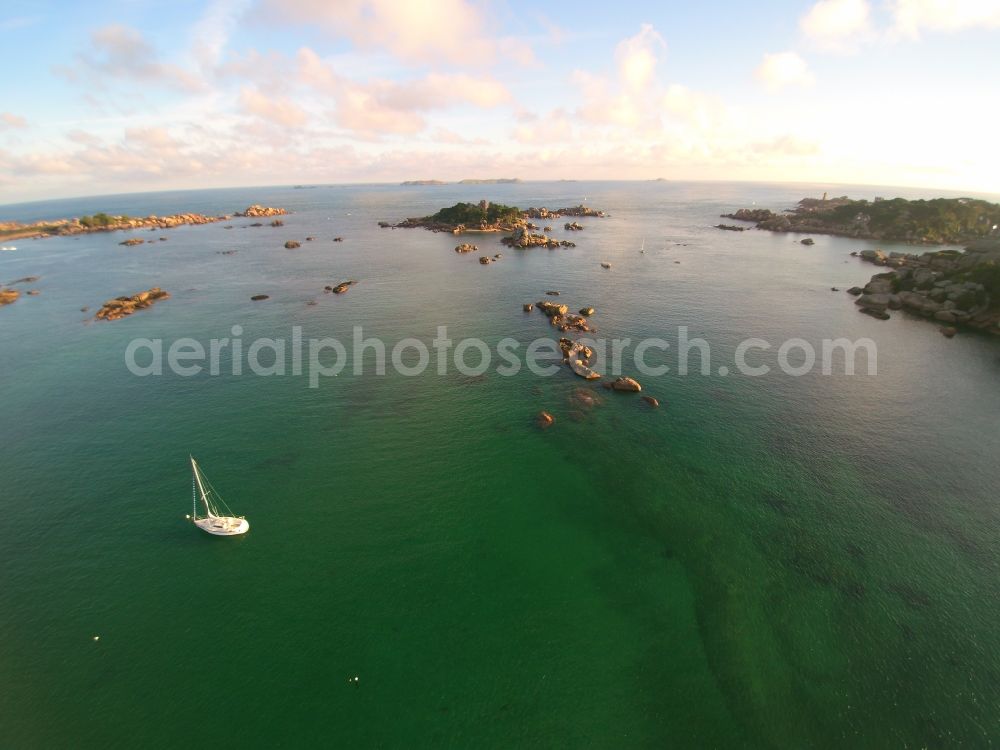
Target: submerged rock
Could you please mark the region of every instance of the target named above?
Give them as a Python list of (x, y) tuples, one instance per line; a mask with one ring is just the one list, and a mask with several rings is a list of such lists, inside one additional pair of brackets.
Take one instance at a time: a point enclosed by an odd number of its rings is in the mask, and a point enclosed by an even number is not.
[(261, 301), (269, 299), (269, 295), (265, 294), (260, 294), (250, 297), (251, 301)]
[(284, 247), (287, 249), (295, 249), (300, 247), (300, 242), (290, 240), (284, 243)]
[(660, 406), (660, 402), (656, 398), (649, 395), (645, 395), (641, 397), (643, 401), (653, 408), (657, 408)]
[(805, 238), (800, 241), (802, 245), (809, 246), (815, 245), (815, 241), (811, 238)]
[(526, 312), (531, 312), (535, 306), (531, 303), (524, 303), (523, 306), (523, 311)]
[(579, 314), (585, 316), (590, 316), (595, 313), (595, 309), (592, 307), (584, 307), (579, 310)]
[(144, 244), (145, 240), (138, 238), (130, 238), (130, 239), (120, 242), (119, 245), (126, 246), (134, 246)]
[(483, 265), (488, 265), (494, 261), (494, 259), (490, 257), (486, 256), (481, 256), (479, 259), (479, 263)]
[(540, 428), (545, 429), (554, 424), (555, 419), (548, 411), (540, 411), (536, 417), (536, 423)]

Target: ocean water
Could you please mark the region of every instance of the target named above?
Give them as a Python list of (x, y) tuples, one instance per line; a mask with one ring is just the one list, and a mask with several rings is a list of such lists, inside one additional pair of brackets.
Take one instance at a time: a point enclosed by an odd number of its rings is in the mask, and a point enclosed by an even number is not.
[[(18, 251), (0, 253), (0, 283), (35, 274), (40, 293), (0, 310), (0, 746), (15, 748), (362, 746), (366, 747), (982, 747), (1000, 743), (1000, 390), (1000, 338), (968, 334), (945, 340), (933, 325), (898, 312), (887, 322), (860, 315), (843, 289), (866, 281), (876, 270), (848, 254), (877, 244), (823, 236), (805, 248), (795, 235), (716, 231), (719, 213), (752, 204), (780, 209), (835, 186), (563, 182), (441, 187), (354, 186), (196, 191), (108, 197), (0, 207), (0, 218), (24, 220), (91, 213), (232, 212), (254, 202), (289, 208), (284, 228), (247, 228), (248, 220), (135, 235), (169, 240), (126, 249), (123, 232), (14, 242)], [(136, 377), (124, 365), (132, 339), (221, 338), (290, 337), (351, 339), (355, 325), (390, 344), (410, 336), (429, 342), (443, 324), (452, 339), (519, 340), (552, 334), (541, 315), (521, 311), (551, 288), (573, 308), (592, 305), (601, 336), (676, 340), (679, 325), (711, 344), (711, 373), (638, 378), (662, 408), (598, 389), (599, 405), (584, 408), (572, 395), (586, 384), (564, 369), (553, 377), (427, 371), (418, 377), (345, 371), (310, 388), (307, 377), (233, 375), (228, 354), (219, 375)], [(376, 226), (480, 197), (525, 207), (587, 204), (610, 212), (566, 236), (577, 248), (512, 250), (488, 234), (471, 240), (504, 258), (488, 267), (455, 252), (452, 235)], [(877, 374), (719, 375), (747, 336), (772, 341), (870, 337), (878, 346)], [(246, 537), (215, 540), (190, 526), (190, 454), (194, 454), (232, 507), (252, 522)], [(91, 320), (102, 300), (159, 285), (172, 297), (119, 322)], [(324, 285), (359, 279), (346, 295), (323, 294)], [(557, 417), (548, 431), (532, 423), (541, 408)], [(918, 195), (886, 187), (868, 195)], [(657, 359), (676, 365), (675, 345)], [(773, 349), (753, 356), (775, 365)]]

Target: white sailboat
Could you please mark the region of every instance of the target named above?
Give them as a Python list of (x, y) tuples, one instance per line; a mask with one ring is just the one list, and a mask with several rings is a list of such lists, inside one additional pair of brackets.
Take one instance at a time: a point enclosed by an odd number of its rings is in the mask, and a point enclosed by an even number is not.
[[(234, 516), (224, 501), (204, 476), (193, 455), (190, 459), (193, 478), (192, 480), (193, 508), (190, 518), (196, 526), (208, 533), (221, 536), (240, 535), (246, 533), (249, 529), (249, 522), (243, 516)], [(199, 494), (206, 514), (202, 517), (198, 517), (198, 500)]]

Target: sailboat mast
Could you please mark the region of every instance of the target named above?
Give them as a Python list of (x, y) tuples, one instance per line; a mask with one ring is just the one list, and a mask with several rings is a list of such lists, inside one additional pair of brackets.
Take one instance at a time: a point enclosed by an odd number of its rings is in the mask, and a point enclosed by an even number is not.
[(203, 485), (196, 461), (191, 456), (191, 463), (194, 476), (196, 482), (206, 509), (206, 513), (210, 517), (214, 515), (208, 502), (206, 491)]

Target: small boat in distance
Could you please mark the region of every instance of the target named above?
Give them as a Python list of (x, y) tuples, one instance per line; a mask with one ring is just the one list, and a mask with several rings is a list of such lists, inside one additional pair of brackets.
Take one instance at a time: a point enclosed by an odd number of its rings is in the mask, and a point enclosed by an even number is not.
[[(243, 516), (234, 516), (219, 494), (214, 490), (195, 460), (191, 455), (190, 460), (193, 478), (192, 482), (193, 506), (192, 515), (187, 517), (197, 526), (207, 533), (220, 536), (240, 535), (246, 533), (249, 529), (249, 522)], [(205, 516), (199, 517), (197, 512), (199, 493), (205, 510)]]

